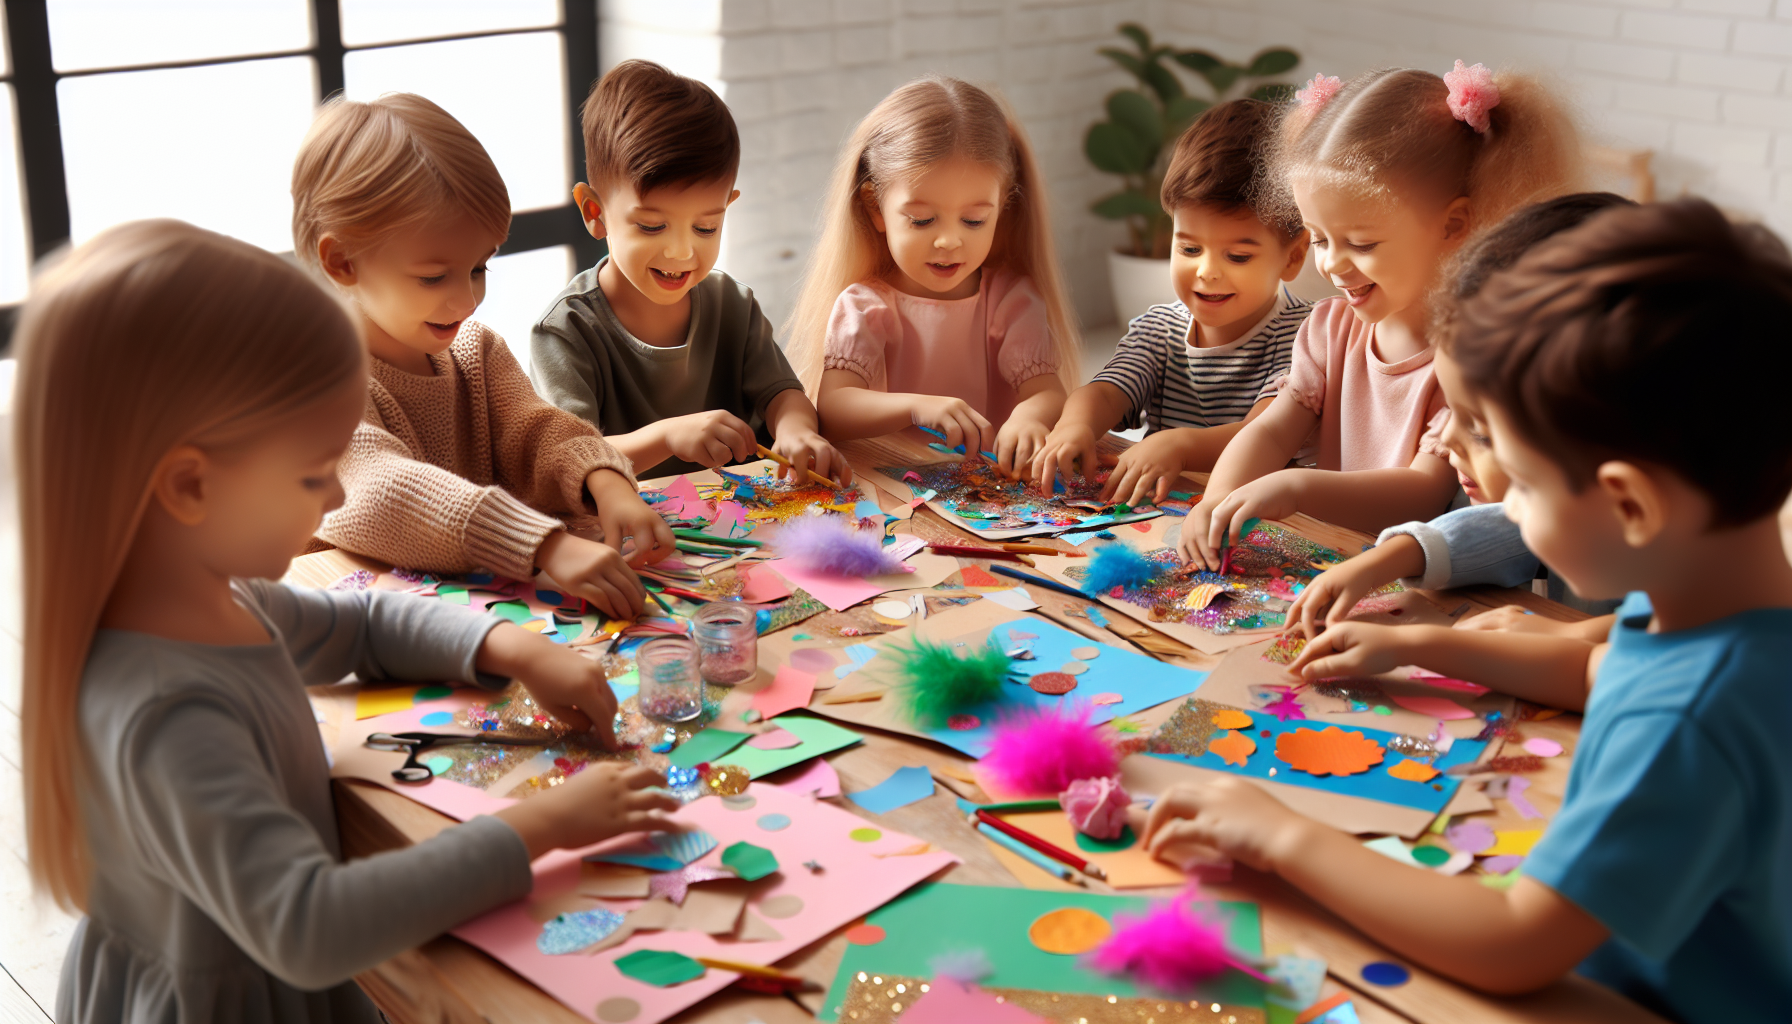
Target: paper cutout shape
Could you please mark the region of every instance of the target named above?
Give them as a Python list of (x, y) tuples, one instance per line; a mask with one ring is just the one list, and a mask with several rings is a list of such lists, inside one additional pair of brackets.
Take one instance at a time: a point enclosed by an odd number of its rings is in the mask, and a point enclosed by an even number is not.
[(653, 833), (627, 846), (589, 855), (588, 859), (594, 862), (635, 866), (658, 872), (675, 871), (691, 863), (715, 848), (719, 842), (715, 836), (700, 830), (679, 833), (665, 832)]
[(1321, 731), (1303, 728), (1278, 736), (1275, 750), (1277, 758), (1298, 770), (1317, 776), (1329, 775), (1340, 776), (1358, 774), (1381, 762), (1385, 756), (1382, 746), (1359, 732), (1347, 732), (1333, 725)]
[(973, 985), (963, 985), (953, 980), (935, 977), (928, 990), (900, 1017), (902, 1024), (964, 1024), (969, 1021), (981, 1024), (1049, 1024), (1046, 1020)]
[(1526, 740), (1523, 744), (1523, 748), (1529, 753), (1536, 756), (1547, 758), (1558, 756), (1563, 752), (1563, 746), (1555, 740), (1543, 737), (1533, 737)]
[(702, 763), (714, 763), (750, 738), (751, 734), (710, 727), (694, 734), (668, 755), (668, 761), (675, 766), (683, 768), (693, 768)]
[(884, 929), (876, 925), (866, 924), (860, 924), (849, 928), (843, 933), (843, 937), (850, 943), (856, 945), (873, 945), (882, 941), (886, 936)]
[(1012, 589), (995, 591), (983, 595), (984, 599), (994, 602), (1006, 608), (1016, 611), (1028, 611), (1040, 607), (1022, 587), (1016, 587)]
[(1243, 765), (1257, 749), (1257, 742), (1246, 733), (1230, 730), (1208, 742), (1208, 750), (1221, 758), (1225, 763), (1233, 765)]
[(752, 695), (750, 703), (752, 708), (759, 711), (764, 718), (769, 719), (788, 711), (807, 706), (812, 698), (816, 680), (814, 675), (788, 666), (778, 668), (770, 687)]
[(780, 787), (794, 793), (809, 794), (823, 798), (840, 796), (841, 792), (841, 784), (838, 774), (829, 762), (818, 758), (813, 761), (800, 773), (787, 781), (779, 783)]
[(1537, 819), (1545, 817), (1529, 800), (1524, 794), (1532, 784), (1531, 780), (1520, 776), (1512, 776), (1508, 782), (1505, 799), (1524, 819)]
[(1468, 820), (1449, 826), (1445, 831), (1445, 837), (1452, 847), (1458, 851), (1470, 854), (1481, 854), (1492, 848), (1496, 841), (1496, 837), (1491, 827), (1483, 821), (1475, 820)]
[(577, 892), (582, 895), (591, 897), (620, 899), (631, 898), (646, 898), (649, 894), (649, 874), (644, 870), (627, 866), (582, 861)]
[(1028, 936), (1035, 946), (1049, 953), (1064, 955), (1079, 955), (1093, 949), (1112, 934), (1113, 928), (1109, 921), (1093, 911), (1080, 907), (1068, 907), (1051, 911), (1037, 918), (1028, 929)]
[(965, 587), (1001, 587), (1004, 582), (980, 567), (972, 565), (963, 567), (960, 571), (961, 581)]
[(755, 881), (778, 871), (779, 865), (775, 855), (769, 850), (741, 840), (724, 849), (721, 858), (723, 865), (731, 869), (742, 880)]
[(861, 742), (861, 736), (828, 720), (801, 713), (788, 713), (775, 719), (777, 725), (802, 741), (791, 748), (765, 749), (744, 745), (736, 748), (725, 755), (728, 762), (744, 770), (750, 778), (757, 779), (780, 770)]
[(1496, 840), (1493, 846), (1484, 851), (1485, 855), (1491, 857), (1515, 855), (1520, 856), (1528, 855), (1543, 835), (1543, 829), (1533, 830), (1511, 830), (1495, 832)]
[(776, 941), (781, 940), (783, 935), (761, 917), (749, 909), (743, 913), (740, 925), (736, 935), (737, 940), (743, 942)]
[(1413, 855), (1412, 849), (1397, 836), (1386, 836), (1375, 840), (1364, 842), (1364, 847), (1405, 864), (1416, 867), (1424, 867)]
[(803, 741), (794, 734), (780, 727), (774, 727), (747, 740), (747, 745), (755, 749), (766, 750), (778, 750), (789, 749), (799, 745)]
[(1217, 597), (1223, 592), (1224, 588), (1215, 583), (1201, 583), (1190, 590), (1184, 601), (1185, 607), (1193, 611), (1199, 611), (1206, 608)]
[(537, 942), (538, 950), (549, 955), (566, 955), (585, 948), (608, 937), (623, 924), (624, 914), (603, 908), (594, 908), (560, 915), (545, 923)]
[(1410, 759), (1404, 759), (1387, 770), (1388, 774), (1393, 777), (1419, 783), (1426, 783), (1440, 774), (1436, 768), (1418, 761)]
[(781, 895), (764, 900), (759, 906), (760, 911), (765, 917), (778, 920), (788, 920), (801, 913), (806, 905), (801, 898), (793, 895)]
[(1028, 682), (1030, 688), (1039, 693), (1049, 695), (1065, 695), (1078, 687), (1076, 676), (1060, 671), (1037, 673)]
[(736, 877), (732, 872), (704, 864), (691, 864), (677, 870), (655, 873), (649, 877), (649, 893), (656, 899), (665, 899), (674, 904), (681, 904), (686, 898), (690, 886), (702, 882)]
[(702, 977), (707, 969), (695, 959), (676, 952), (660, 950), (638, 950), (614, 960), (615, 966), (625, 976), (655, 987), (669, 987)]
[(872, 611), (878, 615), (895, 620), (905, 619), (913, 613), (913, 608), (905, 602), (896, 600), (882, 600), (872, 604)]
[(1250, 715), (1240, 710), (1229, 708), (1223, 708), (1214, 712), (1212, 719), (1214, 726), (1219, 729), (1250, 729), (1253, 725), (1253, 720)]
[(609, 997), (597, 1004), (596, 1011), (597, 1020), (606, 1024), (623, 1024), (637, 1020), (642, 1011), (641, 1003), (629, 997)]
[(737, 887), (735, 891), (712, 887), (691, 888), (682, 904), (677, 920), (673, 926), (677, 930), (714, 935), (730, 934), (734, 932), (746, 902), (746, 894)]
[(883, 814), (934, 795), (934, 785), (932, 777), (927, 768), (918, 766), (901, 767), (883, 782), (867, 790), (848, 794), (850, 799), (872, 813)]
[(1400, 706), (1412, 711), (1442, 720), (1462, 720), (1478, 717), (1473, 712), (1454, 701), (1443, 697), (1390, 694), (1389, 699)]
[(741, 595), (742, 601), (751, 604), (770, 604), (787, 599), (793, 594), (791, 588), (777, 572), (763, 564), (738, 569), (740, 575), (745, 581), (745, 588)]

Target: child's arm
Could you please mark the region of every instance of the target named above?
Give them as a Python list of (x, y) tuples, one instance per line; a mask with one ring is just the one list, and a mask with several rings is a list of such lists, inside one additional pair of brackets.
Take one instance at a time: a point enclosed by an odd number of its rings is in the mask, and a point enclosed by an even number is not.
[[(778, 393), (767, 406), (766, 421), (774, 439), (773, 451), (789, 460), (799, 472), (797, 476), (800, 483), (800, 469), (811, 468), (823, 476), (848, 484), (852, 482), (852, 470), (846, 459), (819, 432), (818, 414), (815, 407), (800, 388), (789, 388)], [(786, 469), (779, 467), (780, 479), (786, 474)]]
[(949, 447), (961, 444), (978, 451), (990, 450), (997, 433), (988, 420), (960, 398), (909, 393), (894, 393), (872, 390), (864, 377), (850, 370), (833, 369), (823, 372), (817, 403), (824, 434), (834, 442), (885, 435), (915, 424), (945, 433)]
[(1346, 621), (1311, 639), (1288, 669), (1310, 680), (1350, 676), (1367, 676), (1390, 671), (1402, 665), (1416, 665), (1452, 677), (1479, 683), (1505, 693), (1548, 706), (1575, 711), (1584, 710), (1598, 662), (1603, 656), (1605, 647), (1569, 637), (1460, 630), (1442, 626), (1390, 626)]
[(1304, 635), (1310, 640), (1320, 631), (1343, 622), (1360, 599), (1394, 580), (1422, 575), (1426, 566), (1425, 553), (1418, 540), (1406, 533), (1389, 538), (1375, 547), (1323, 572), (1306, 586), (1287, 611), (1286, 621), (1291, 626), (1298, 623)]
[(1367, 848), (1354, 838), (1296, 814), (1252, 782), (1233, 776), (1177, 786), (1156, 800), (1147, 823), (1145, 841), (1152, 854), (1174, 861), (1179, 849), (1214, 848), (1256, 869), (1275, 872), (1391, 950), (1431, 969), (1492, 993), (1519, 993), (1534, 990), (1569, 972), (1610, 935), (1606, 927), (1578, 906), (1538, 881), (1523, 876), (1507, 890), (1492, 889), (1464, 876), (1446, 876), (1400, 863)]
[(1502, 631), (1514, 633), (1528, 633), (1570, 637), (1600, 644), (1608, 639), (1615, 616), (1610, 614), (1573, 622), (1565, 622), (1534, 614), (1520, 606), (1507, 605), (1489, 611), (1466, 617), (1457, 623), (1457, 629), (1480, 631)]
[(1271, 405), (1274, 398), (1266, 398), (1255, 404), (1243, 420), (1206, 428), (1174, 428), (1151, 434), (1122, 454), (1101, 496), (1103, 500), (1119, 500), (1131, 506), (1148, 502), (1161, 503), (1180, 481), (1182, 472), (1202, 472), (1211, 470), (1229, 442)]
[(1038, 488), (1049, 494), (1057, 476), (1062, 473), (1068, 481), (1073, 465), (1077, 466), (1085, 480), (1094, 481), (1099, 465), (1097, 441), (1121, 422), (1133, 409), (1132, 403), (1125, 392), (1114, 383), (1098, 379), (1078, 388), (1067, 397), (1059, 419), (1034, 457), (1029, 472)]
[(1217, 459), (1205, 492), (1183, 523), (1179, 548), (1183, 559), (1208, 568), (1218, 568), (1220, 542), (1207, 540), (1214, 524), (1227, 525), (1227, 520), (1215, 517), (1215, 510), (1233, 491), (1250, 482), (1280, 469), (1297, 453), (1319, 417), (1285, 390), (1271, 401), (1267, 410), (1239, 430)]
[(754, 458), (757, 442), (750, 425), (725, 409), (701, 412), (658, 420), (633, 431), (610, 436), (606, 439), (635, 466), (652, 467), (672, 457), (712, 468), (735, 462), (746, 462)]
[(993, 451), (997, 456), (998, 465), (1005, 471), (1017, 475), (1023, 473), (1026, 467), (1043, 447), (1052, 428), (1062, 414), (1066, 401), (1066, 393), (1062, 382), (1055, 373), (1045, 373), (1026, 379), (1018, 389), (1018, 401), (1007, 421), (998, 429)]

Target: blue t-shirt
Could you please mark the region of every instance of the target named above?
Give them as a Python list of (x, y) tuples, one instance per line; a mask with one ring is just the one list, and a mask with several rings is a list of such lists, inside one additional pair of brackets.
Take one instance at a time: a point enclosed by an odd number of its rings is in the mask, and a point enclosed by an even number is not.
[(1792, 609), (1755, 609), (1688, 630), (1650, 635), (1651, 603), (1641, 594), (1631, 594), (1618, 610), (1607, 655), (1598, 670), (1561, 810), (1523, 865), (1524, 872), (1577, 904), (1611, 930), (1612, 937), (1579, 966), (1582, 972), (1669, 1016), (1688, 1021), (1754, 1022), (1792, 1020), (1792, 751), (1787, 732), (1792, 720)]

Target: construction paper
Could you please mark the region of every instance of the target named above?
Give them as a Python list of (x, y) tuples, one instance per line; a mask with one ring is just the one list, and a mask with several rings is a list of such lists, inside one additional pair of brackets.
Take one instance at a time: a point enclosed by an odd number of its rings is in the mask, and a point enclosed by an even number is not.
[(615, 968), (627, 977), (658, 987), (668, 987), (701, 977), (706, 973), (706, 968), (696, 960), (677, 952), (642, 949), (618, 958), (614, 961)]
[[(850, 981), (858, 971), (928, 978), (934, 976), (933, 959), (950, 950), (982, 950), (993, 971), (980, 983), (987, 988), (1022, 988), (1055, 992), (1129, 996), (1141, 993), (1129, 979), (1102, 975), (1083, 967), (1078, 958), (1044, 952), (1028, 938), (1028, 930), (1040, 916), (1069, 907), (1092, 911), (1111, 922), (1115, 913), (1141, 915), (1150, 905), (1146, 898), (1075, 892), (934, 883), (918, 887), (867, 915), (866, 922), (885, 929), (885, 940), (870, 946), (848, 945), (820, 1016), (829, 1021), (839, 1020)], [(1229, 945), (1246, 960), (1261, 956), (1263, 939), (1256, 904), (1221, 901), (1216, 908), (1226, 920)], [(1237, 971), (1230, 971), (1196, 987), (1195, 999), (1235, 1006), (1263, 1007), (1262, 986)]]
[(794, 734), (780, 727), (775, 727), (756, 735), (746, 743), (754, 749), (767, 750), (778, 750), (789, 749), (797, 746), (803, 741)]
[(690, 888), (680, 908), (678, 916), (672, 927), (677, 930), (690, 931), (713, 935), (728, 935), (735, 931), (747, 899), (747, 892), (737, 884), (733, 888), (707, 886)]
[(841, 792), (841, 784), (837, 772), (828, 761), (817, 758), (809, 763), (802, 773), (778, 785), (790, 792), (800, 794), (810, 794), (822, 798), (839, 796)]
[(764, 749), (751, 746), (739, 746), (726, 755), (727, 762), (743, 769), (750, 778), (756, 779), (807, 760), (862, 742), (862, 737), (829, 721), (804, 714), (789, 713), (778, 717), (774, 722), (778, 727), (797, 737), (800, 742), (795, 746), (772, 749)]
[(645, 870), (629, 866), (592, 862), (584, 862), (581, 867), (577, 893), (585, 896), (603, 898), (646, 898), (649, 894), (649, 875)]
[(1527, 855), (1544, 834), (1542, 828), (1532, 830), (1504, 830), (1495, 832), (1496, 840), (1494, 845), (1483, 852), (1485, 856)]
[(1208, 744), (1207, 749), (1219, 757), (1228, 765), (1242, 765), (1246, 763), (1250, 755), (1256, 752), (1257, 744), (1248, 733), (1229, 730), (1214, 737)]
[(1388, 774), (1393, 777), (1408, 781), (1423, 783), (1428, 782), (1439, 774), (1438, 770), (1424, 763), (1404, 758), (1387, 770)]
[(1445, 831), (1445, 838), (1455, 850), (1471, 854), (1481, 854), (1492, 848), (1497, 839), (1492, 829), (1487, 823), (1477, 820), (1469, 820), (1448, 826)]
[(708, 525), (703, 528), (706, 533), (723, 538), (741, 538), (751, 532), (752, 527), (746, 520), (747, 508), (737, 501), (725, 500), (716, 504), (714, 518)]
[(1065, 907), (1047, 912), (1035, 919), (1028, 929), (1028, 938), (1038, 948), (1048, 953), (1073, 956), (1089, 952), (1113, 934), (1113, 927), (1109, 920), (1092, 910), (1080, 907)]
[(737, 572), (746, 581), (741, 600), (750, 604), (769, 604), (789, 598), (792, 592), (790, 587), (776, 571), (762, 564), (743, 566)]
[(545, 923), (537, 942), (538, 949), (546, 955), (566, 955), (585, 948), (610, 936), (623, 924), (624, 914), (604, 908), (593, 908), (560, 915)]
[(715, 848), (717, 844), (717, 837), (703, 831), (661, 832), (649, 834), (626, 846), (592, 855), (593, 862), (626, 865), (644, 868), (651, 871), (673, 871), (691, 863)]
[(1385, 748), (1360, 732), (1343, 730), (1335, 725), (1323, 729), (1297, 728), (1276, 737), (1275, 757), (1293, 768), (1317, 776), (1347, 776), (1364, 772), (1385, 759)]
[(1390, 699), (1400, 706), (1424, 715), (1443, 720), (1459, 720), (1477, 717), (1475, 713), (1453, 700), (1443, 697), (1390, 694)]
[(699, 497), (695, 484), (688, 476), (681, 475), (657, 493), (664, 495), (664, 500), (653, 503), (654, 510), (676, 519), (708, 521), (714, 513), (713, 507)]
[(649, 894), (656, 901), (680, 905), (685, 901), (692, 886), (700, 883), (737, 877), (730, 870), (705, 864), (691, 864), (676, 870), (653, 873), (649, 879)]
[(741, 880), (756, 881), (778, 871), (779, 864), (775, 856), (767, 849), (741, 840), (723, 850), (721, 857), (723, 865), (733, 871)]
[(1515, 775), (1510, 778), (1507, 785), (1505, 799), (1523, 819), (1539, 819), (1545, 816), (1526, 798), (1525, 793), (1532, 784), (1530, 779)]
[[(1151, 856), (1137, 837), (1143, 833), (1145, 812), (1141, 807), (1129, 811), (1129, 832), (1134, 838), (1133, 843), (1118, 849), (1093, 849), (1083, 846), (1066, 813), (1061, 810), (999, 814), (1003, 820), (1062, 849), (1075, 850), (1106, 873), (1108, 885), (1119, 890), (1185, 885), (1189, 878), (1184, 872)], [(1061, 891), (1065, 883), (990, 842), (989, 847), (1017, 879), (1030, 887)], [(962, 811), (971, 806), (961, 801), (959, 805)]]
[(1364, 847), (1405, 864), (1416, 867), (1426, 867), (1413, 856), (1412, 849), (1397, 836), (1388, 836), (1363, 843)]
[(355, 696), (355, 716), (358, 720), (410, 709), (416, 702), (416, 697), (422, 686), (401, 686), (386, 688), (374, 688), (364, 687)]
[(747, 740), (752, 735), (711, 727), (694, 734), (668, 755), (668, 761), (680, 768), (693, 768), (702, 763), (716, 763), (723, 757)]
[[(741, 927), (746, 928), (750, 915), (770, 922), (781, 938), (750, 941), (683, 931), (641, 931), (589, 956), (547, 956), (535, 946), (541, 929), (520, 903), (503, 907), (455, 929), (455, 935), (477, 946), (578, 1013), (589, 1016), (601, 1000), (629, 999), (640, 1005), (635, 1024), (657, 1024), (730, 985), (737, 975), (719, 969), (672, 987), (661, 987), (631, 978), (610, 966), (619, 958), (642, 949), (762, 965), (774, 964), (849, 924), (916, 883), (957, 861), (950, 853), (933, 852), (907, 856), (881, 856), (916, 845), (920, 840), (886, 829), (875, 842), (855, 842), (847, 834), (864, 823), (853, 813), (757, 782), (748, 789), (759, 811), (789, 815), (792, 826), (775, 834), (757, 830), (753, 815), (730, 810), (718, 799), (695, 800), (672, 815), (676, 822), (717, 835), (724, 847), (743, 840), (765, 848), (788, 868), (754, 883), (719, 881), (705, 885), (740, 886), (749, 893)], [(550, 853), (532, 865), (536, 891), (550, 892), (576, 887), (581, 856), (628, 843), (626, 836), (597, 847)], [(811, 858), (826, 867), (819, 873), (793, 867)], [(699, 860), (695, 866), (719, 865), (719, 849)]]
[(902, 1024), (1017, 1024), (1050, 1024), (1044, 1018), (1036, 1016), (975, 986), (965, 986), (946, 978), (936, 977), (927, 991), (901, 1017)]
[(743, 914), (736, 936), (737, 941), (744, 942), (778, 941), (784, 936), (761, 917), (749, 910)]
[(911, 766), (899, 768), (883, 782), (867, 790), (847, 794), (853, 801), (872, 813), (882, 814), (932, 796), (934, 789), (934, 782), (928, 769), (924, 767)]
[(1533, 755), (1546, 758), (1558, 756), (1563, 752), (1563, 746), (1555, 740), (1543, 737), (1533, 737), (1523, 742), (1523, 749)]
[(750, 705), (766, 720), (788, 711), (807, 706), (813, 695), (816, 681), (814, 674), (787, 666), (779, 669), (769, 686), (751, 695)]
[(1025, 589), (1018, 586), (1008, 590), (1001, 590), (984, 594), (982, 598), (996, 603), (1013, 611), (1029, 611), (1039, 607)]
[(958, 569), (957, 561), (950, 557), (921, 552), (908, 559), (909, 571), (863, 578), (844, 576), (801, 568), (786, 559), (773, 559), (762, 563), (759, 572), (769, 568), (791, 586), (802, 589), (835, 611), (842, 611), (880, 594), (895, 590), (932, 588)]

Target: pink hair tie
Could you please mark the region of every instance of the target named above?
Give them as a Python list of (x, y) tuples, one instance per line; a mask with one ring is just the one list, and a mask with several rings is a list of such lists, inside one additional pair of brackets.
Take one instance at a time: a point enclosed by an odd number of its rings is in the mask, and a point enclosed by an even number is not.
[(1467, 68), (1461, 60), (1456, 60), (1454, 70), (1441, 76), (1449, 89), (1447, 103), (1453, 116), (1469, 125), (1476, 133), (1485, 134), (1490, 126), (1489, 112), (1500, 104), (1500, 92), (1494, 83), (1492, 71), (1479, 63)]
[(1298, 104), (1315, 112), (1334, 97), (1341, 89), (1343, 83), (1339, 77), (1317, 74), (1307, 83), (1306, 88), (1295, 91), (1294, 97)]

